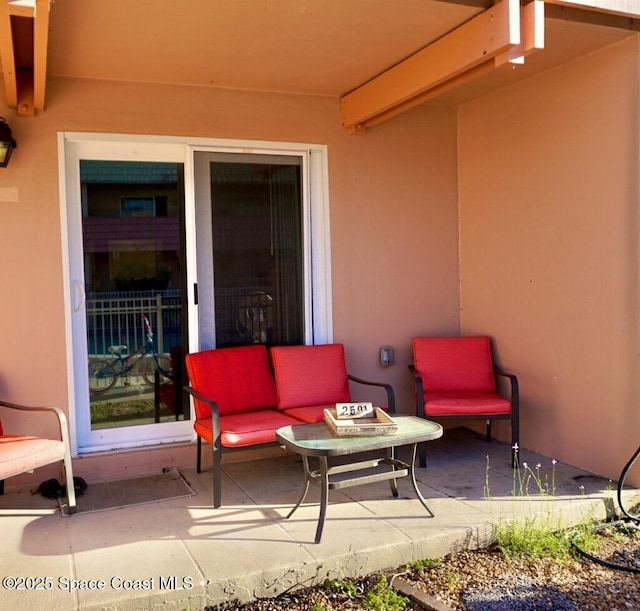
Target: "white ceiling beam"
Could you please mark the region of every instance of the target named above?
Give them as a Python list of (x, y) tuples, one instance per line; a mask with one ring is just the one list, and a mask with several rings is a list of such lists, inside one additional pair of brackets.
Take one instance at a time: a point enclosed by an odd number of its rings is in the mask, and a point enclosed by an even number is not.
[(379, 122), (376, 118), (380, 115), (387, 117), (398, 107), (407, 108), (414, 99), (451, 80), (461, 78), (466, 73), (482, 65), (521, 42), (520, 29), (520, 0), (503, 0), (495, 5), (368, 82), (341, 98), (342, 125), (352, 133), (360, 131), (366, 127)]
[(574, 8), (597, 11), (625, 17), (640, 18), (640, 0), (544, 0), (547, 4), (564, 6)]
[(523, 64), (526, 56), (538, 50), (544, 49), (545, 43), (545, 13), (543, 0), (535, 0), (521, 7), (521, 42), (495, 58), (495, 65), (498, 67), (507, 63), (516, 64)]

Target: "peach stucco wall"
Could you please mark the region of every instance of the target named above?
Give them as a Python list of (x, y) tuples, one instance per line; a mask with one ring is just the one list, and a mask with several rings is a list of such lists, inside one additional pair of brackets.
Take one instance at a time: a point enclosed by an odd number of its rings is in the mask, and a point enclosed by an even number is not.
[(501, 364), (519, 373), (522, 399), (521, 439), (524, 446), (615, 479), (640, 442), (640, 369), (638, 277), (639, 249), (639, 38), (632, 39), (502, 91), (462, 106), (459, 111), (459, 167), (461, 287), (461, 328), (464, 333), (487, 332), (495, 337)]
[[(412, 386), (406, 367), (410, 360), (410, 337), (420, 334), (488, 333), (495, 338), (499, 361), (519, 374), (522, 397), (522, 443), (529, 448), (614, 478), (637, 446), (640, 427), (638, 290), (639, 102), (640, 44), (636, 38), (455, 109), (419, 107), (356, 137), (340, 128), (338, 99), (209, 89), (53, 79), (48, 82), (46, 110), (33, 118), (19, 118), (0, 101), (0, 115), (8, 118), (19, 146), (9, 167), (0, 171), (0, 256), (3, 284), (0, 395), (14, 401), (68, 406), (57, 141), (58, 131), (158, 134), (316, 143), (328, 147), (334, 339), (345, 343), (351, 373), (393, 383), (403, 413), (412, 410)], [(78, 474), (101, 477), (169, 465), (193, 465), (193, 447), (75, 459)], [(396, 365), (385, 370), (377, 364), (377, 348), (385, 343), (396, 347)], [(496, 431), (507, 440), (507, 424), (497, 423)], [(7, 428), (21, 424), (4, 417)]]
[[(0, 101), (0, 115), (7, 117), (19, 146), (8, 168), (0, 170), (0, 198), (13, 201), (0, 201), (0, 257), (3, 281), (2, 338), (0, 345), (0, 395), (16, 402), (67, 405), (65, 339), (57, 139), (58, 131), (130, 133), (299, 142), (323, 144), (328, 146), (334, 339), (346, 343), (349, 369), (356, 375), (388, 381), (395, 386), (402, 411), (411, 411), (412, 387), (406, 366), (410, 359), (410, 336), (420, 332), (458, 332), (456, 110), (420, 108), (360, 136), (350, 136), (341, 128), (337, 98), (266, 94), (209, 89), (50, 79), (47, 88), (47, 107), (34, 118), (19, 118)], [(118, 473), (118, 458), (107, 456), (76, 461), (79, 473), (95, 472), (107, 476), (110, 463)], [(377, 349), (382, 343), (396, 347), (396, 365), (385, 370), (378, 365)], [(139, 461), (141, 469), (149, 469), (148, 453)], [(191, 465), (194, 453), (185, 452), (185, 459)]]

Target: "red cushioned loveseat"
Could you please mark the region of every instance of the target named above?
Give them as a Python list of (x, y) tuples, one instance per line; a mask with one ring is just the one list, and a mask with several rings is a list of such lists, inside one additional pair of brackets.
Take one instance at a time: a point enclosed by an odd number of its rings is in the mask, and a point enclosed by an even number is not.
[(363, 380), (347, 374), (343, 344), (325, 344), (327, 345), (271, 347), (268, 352), (264, 345), (256, 345), (209, 350), (186, 355), (186, 365), (190, 384), (186, 389), (194, 398), (195, 417), (194, 426), (197, 436), (197, 471), (201, 472), (202, 440), (212, 445), (213, 459), (213, 485), (214, 507), (221, 506), (221, 454), (225, 452), (277, 445), (275, 435), (277, 429), (284, 426), (323, 421), (323, 410), (339, 402), (351, 402), (349, 381), (384, 388), (388, 405), (383, 406), (391, 412), (395, 411), (394, 393), (391, 385)]

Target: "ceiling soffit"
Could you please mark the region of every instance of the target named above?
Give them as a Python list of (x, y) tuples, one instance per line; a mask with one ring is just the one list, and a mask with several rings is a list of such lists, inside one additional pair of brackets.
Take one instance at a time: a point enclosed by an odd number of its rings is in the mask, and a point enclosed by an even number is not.
[[(354, 133), (421, 103), (457, 104), (612, 43), (640, 30), (639, 0), (543, 0), (507, 0), (427, 0), (279, 0), (270, 4), (260, 0), (191, 0), (189, 12), (173, 0), (82, 0), (82, 7), (74, 0), (0, 0), (0, 58), (7, 104), (20, 115), (31, 116), (45, 108), (46, 76), (189, 85), (341, 97), (344, 126)], [(357, 106), (367, 106), (361, 116), (348, 109), (359, 98)], [(532, 5), (543, 6), (545, 18), (535, 17)], [(542, 36), (546, 50), (537, 53)]]

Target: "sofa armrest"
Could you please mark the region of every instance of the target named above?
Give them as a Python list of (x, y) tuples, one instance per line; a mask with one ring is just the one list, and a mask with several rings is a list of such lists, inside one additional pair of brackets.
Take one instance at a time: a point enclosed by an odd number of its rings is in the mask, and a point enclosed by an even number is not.
[(396, 409), (395, 404), (395, 394), (392, 386), (389, 384), (365, 380), (348, 374), (348, 379), (352, 381), (360, 384), (380, 387), (384, 389), (387, 395), (387, 406), (390, 413), (395, 413)]
[(219, 417), (219, 411), (218, 407), (217, 402), (203, 395), (191, 387), (189, 386), (183, 386), (185, 391), (196, 399), (206, 404), (211, 408), (212, 416)]
[(60, 408), (52, 406), (30, 406), (8, 402), (0, 399), (0, 406), (12, 409), (29, 412), (48, 412), (56, 416), (60, 432), (60, 437), (68, 449), (69, 446), (69, 439), (67, 419), (66, 415)]
[(211, 411), (212, 423), (212, 432), (214, 439), (219, 438), (220, 434), (219, 414), (219, 410), (217, 402), (201, 394), (190, 386), (184, 386), (183, 389), (195, 399), (208, 405)]
[(424, 410), (424, 390), (422, 378), (420, 374), (417, 371), (414, 365), (408, 365), (409, 372), (413, 379), (415, 384), (415, 395), (416, 407), (415, 414), (419, 417), (426, 418)]
[(68, 511), (69, 515), (76, 513), (76, 506), (75, 485), (72, 468), (70, 439), (66, 414), (59, 407), (49, 406), (30, 406), (8, 402), (0, 399), (0, 406), (10, 409), (33, 413), (40, 412), (52, 414), (57, 418), (60, 434), (60, 438), (63, 444), (64, 450), (64, 466), (67, 491)]

